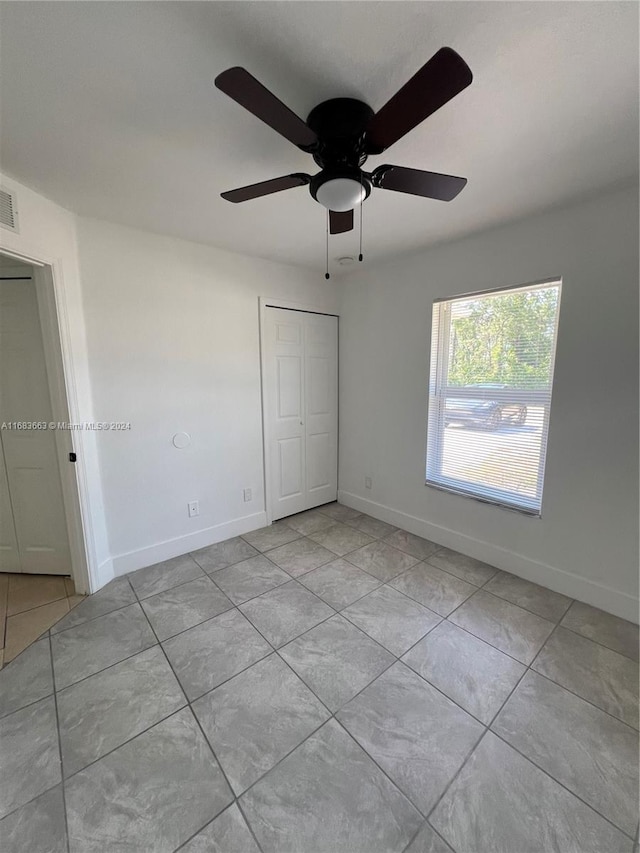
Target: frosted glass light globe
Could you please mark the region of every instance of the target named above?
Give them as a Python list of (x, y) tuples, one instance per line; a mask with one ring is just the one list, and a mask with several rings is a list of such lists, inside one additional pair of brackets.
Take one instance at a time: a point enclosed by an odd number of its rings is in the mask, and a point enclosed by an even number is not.
[(359, 181), (348, 178), (336, 178), (327, 181), (320, 186), (316, 193), (316, 200), (328, 209), (337, 212), (345, 212), (351, 210), (361, 204), (366, 195), (366, 191)]

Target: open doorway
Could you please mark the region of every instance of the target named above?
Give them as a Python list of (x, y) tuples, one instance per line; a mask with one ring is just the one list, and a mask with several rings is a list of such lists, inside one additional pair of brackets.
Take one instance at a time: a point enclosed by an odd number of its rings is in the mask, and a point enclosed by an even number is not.
[(81, 599), (75, 588), (86, 592), (84, 556), (77, 554), (78, 498), (75, 476), (70, 476), (74, 455), (60, 351), (59, 332), (54, 300), (47, 269), (0, 254), (0, 628), (2, 644), (1, 662), (8, 662), (58, 620)]

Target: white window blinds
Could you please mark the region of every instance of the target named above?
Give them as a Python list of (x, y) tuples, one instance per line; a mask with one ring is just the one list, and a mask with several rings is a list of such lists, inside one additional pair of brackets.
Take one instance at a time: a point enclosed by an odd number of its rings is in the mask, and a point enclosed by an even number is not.
[(434, 302), (433, 315), (428, 415), (426, 480), (427, 484), (538, 515), (541, 511), (545, 461), (560, 299), (561, 281), (555, 280), (541, 283)]

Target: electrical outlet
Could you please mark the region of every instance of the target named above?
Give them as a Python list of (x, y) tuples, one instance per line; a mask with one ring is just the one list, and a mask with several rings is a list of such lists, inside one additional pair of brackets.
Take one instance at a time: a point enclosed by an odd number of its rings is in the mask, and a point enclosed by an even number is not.
[(199, 503), (196, 499), (196, 501), (192, 501), (188, 503), (188, 517), (194, 517), (199, 516)]
[(372, 478), (368, 476), (366, 477), (365, 478), (365, 488), (367, 489), (371, 489), (372, 487)]
[(251, 488), (245, 488), (243, 491), (243, 496), (244, 502), (250, 502), (252, 499), (252, 492)]

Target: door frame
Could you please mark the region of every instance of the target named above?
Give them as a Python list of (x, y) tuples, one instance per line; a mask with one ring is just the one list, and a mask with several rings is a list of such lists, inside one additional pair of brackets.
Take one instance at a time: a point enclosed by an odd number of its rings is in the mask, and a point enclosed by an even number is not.
[[(60, 262), (54, 259), (17, 253), (0, 245), (0, 256), (31, 266), (38, 305), (53, 419), (57, 423), (79, 423), (77, 394), (75, 390), (73, 361), (70, 344), (69, 321), (63, 296), (63, 280)], [(70, 573), (77, 593), (88, 594), (98, 586), (91, 567), (95, 565), (87, 473), (83, 454), (84, 435), (82, 430), (55, 429), (55, 442), (71, 560)], [(71, 452), (77, 453), (77, 460), (74, 464), (68, 459)]]
[[(273, 517), (270, 486), (272, 474), (269, 449), (270, 435), (266, 407), (266, 343), (265, 339), (266, 311), (268, 307), (336, 317), (338, 328), (338, 348), (337, 357), (339, 370), (339, 335), (340, 319), (337, 311), (331, 311), (316, 305), (300, 303), (280, 298), (259, 297), (259, 334), (260, 356), (260, 383), (263, 450), (263, 493), (267, 526), (272, 525)], [(339, 454), (339, 428), (338, 430), (338, 443), (336, 464), (338, 464)], [(339, 402), (339, 371), (338, 373), (338, 404)], [(338, 407), (338, 428), (339, 426), (339, 405)]]

